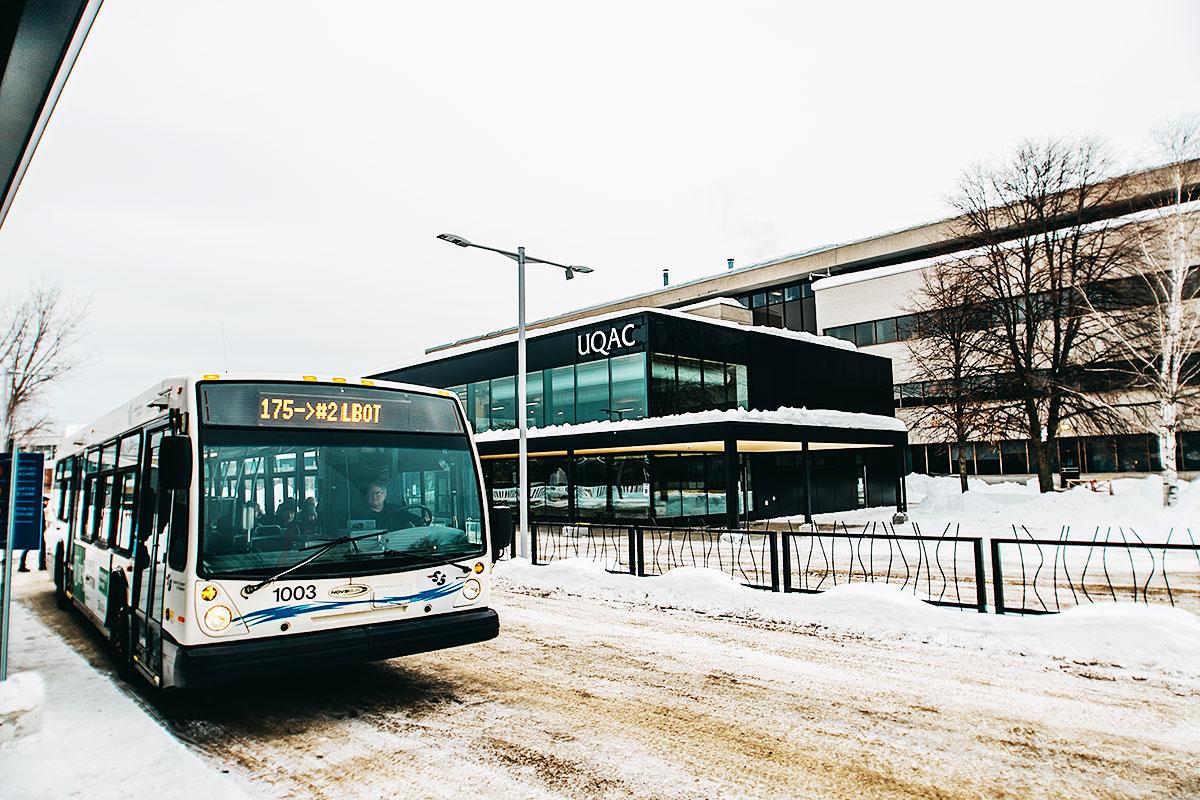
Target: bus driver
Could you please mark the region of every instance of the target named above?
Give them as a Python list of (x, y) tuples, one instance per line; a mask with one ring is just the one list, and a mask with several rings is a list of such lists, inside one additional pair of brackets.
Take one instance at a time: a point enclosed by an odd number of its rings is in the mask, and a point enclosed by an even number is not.
[(385, 483), (381, 481), (373, 480), (366, 485), (364, 494), (367, 502), (367, 509), (366, 514), (373, 516), (377, 528), (389, 530), (394, 530), (419, 526), (424, 524), (424, 520), (410, 508), (399, 508), (392, 504), (387, 503), (388, 489)]

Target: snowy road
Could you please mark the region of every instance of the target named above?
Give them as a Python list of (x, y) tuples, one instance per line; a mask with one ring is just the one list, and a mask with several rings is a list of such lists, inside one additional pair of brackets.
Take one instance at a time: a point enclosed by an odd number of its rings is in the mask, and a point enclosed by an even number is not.
[[(819, 626), (795, 628), (525, 590), (499, 595), (503, 629), (500, 639), (473, 650), (448, 651), (279, 682), (252, 685), (147, 707), (173, 731), (262, 797), (348, 798), (478, 796), (489, 797), (936, 797), (1194, 797), (1200, 795), (1200, 771), (1195, 762), (1200, 676), (973, 650), (943, 643), (856, 636)], [(47, 588), (20, 598), (99, 667), (108, 669), (107, 658), (82, 623), (55, 610)]]

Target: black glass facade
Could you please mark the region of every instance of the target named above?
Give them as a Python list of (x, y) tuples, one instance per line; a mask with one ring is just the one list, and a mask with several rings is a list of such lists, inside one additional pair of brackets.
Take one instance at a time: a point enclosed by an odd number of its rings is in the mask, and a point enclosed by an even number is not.
[(817, 333), (817, 323), (814, 293), (809, 278), (800, 281), (768, 287), (756, 292), (737, 295), (735, 299), (745, 307), (751, 310), (754, 325)]
[[(546, 333), (532, 331), (527, 343), (527, 424), (531, 427), (665, 417), (684, 413), (736, 409), (773, 411), (783, 407), (841, 410), (893, 416), (890, 360), (811, 341), (800, 336), (696, 318), (677, 312), (645, 311)], [(530, 507), (534, 519), (593, 521), (654, 521), (666, 524), (712, 522), (802, 513), (807, 508), (799, 440), (789, 452), (742, 452), (722, 448), (723, 431), (706, 429), (703, 448), (683, 437), (678, 451), (661, 442), (650, 448), (578, 446), (568, 428), (549, 450), (542, 440), (530, 440)], [(449, 388), (459, 395), (476, 432), (516, 428), (515, 343), (507, 342), (389, 371), (374, 377)], [(902, 458), (889, 447), (873, 450), (831, 450), (814, 453), (810, 465), (811, 509), (825, 511), (897, 503), (896, 477)], [(512, 440), (481, 439), (479, 445), (492, 503), (516, 506), (518, 478)], [(780, 291), (780, 312), (786, 324), (789, 303), (812, 299), (797, 286), (794, 292)]]

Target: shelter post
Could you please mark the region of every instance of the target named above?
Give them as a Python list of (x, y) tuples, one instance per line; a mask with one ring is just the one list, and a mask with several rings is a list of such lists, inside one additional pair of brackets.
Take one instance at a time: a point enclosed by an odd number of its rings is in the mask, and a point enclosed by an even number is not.
[(802, 442), (802, 458), (804, 482), (804, 522), (808, 524), (812, 523), (812, 495), (811, 472), (811, 464), (809, 442), (807, 439)]
[(736, 529), (739, 524), (738, 459), (737, 439), (728, 436), (724, 441), (725, 492), (726, 500), (726, 526), (731, 529)]

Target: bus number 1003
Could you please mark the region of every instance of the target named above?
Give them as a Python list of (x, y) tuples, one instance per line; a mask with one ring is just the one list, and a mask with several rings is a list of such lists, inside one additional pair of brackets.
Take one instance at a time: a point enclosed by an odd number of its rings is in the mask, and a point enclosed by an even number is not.
[(315, 599), (317, 594), (315, 585), (301, 585), (292, 587), (288, 586), (279, 587), (274, 589), (275, 600), (278, 602), (285, 602), (294, 600)]

